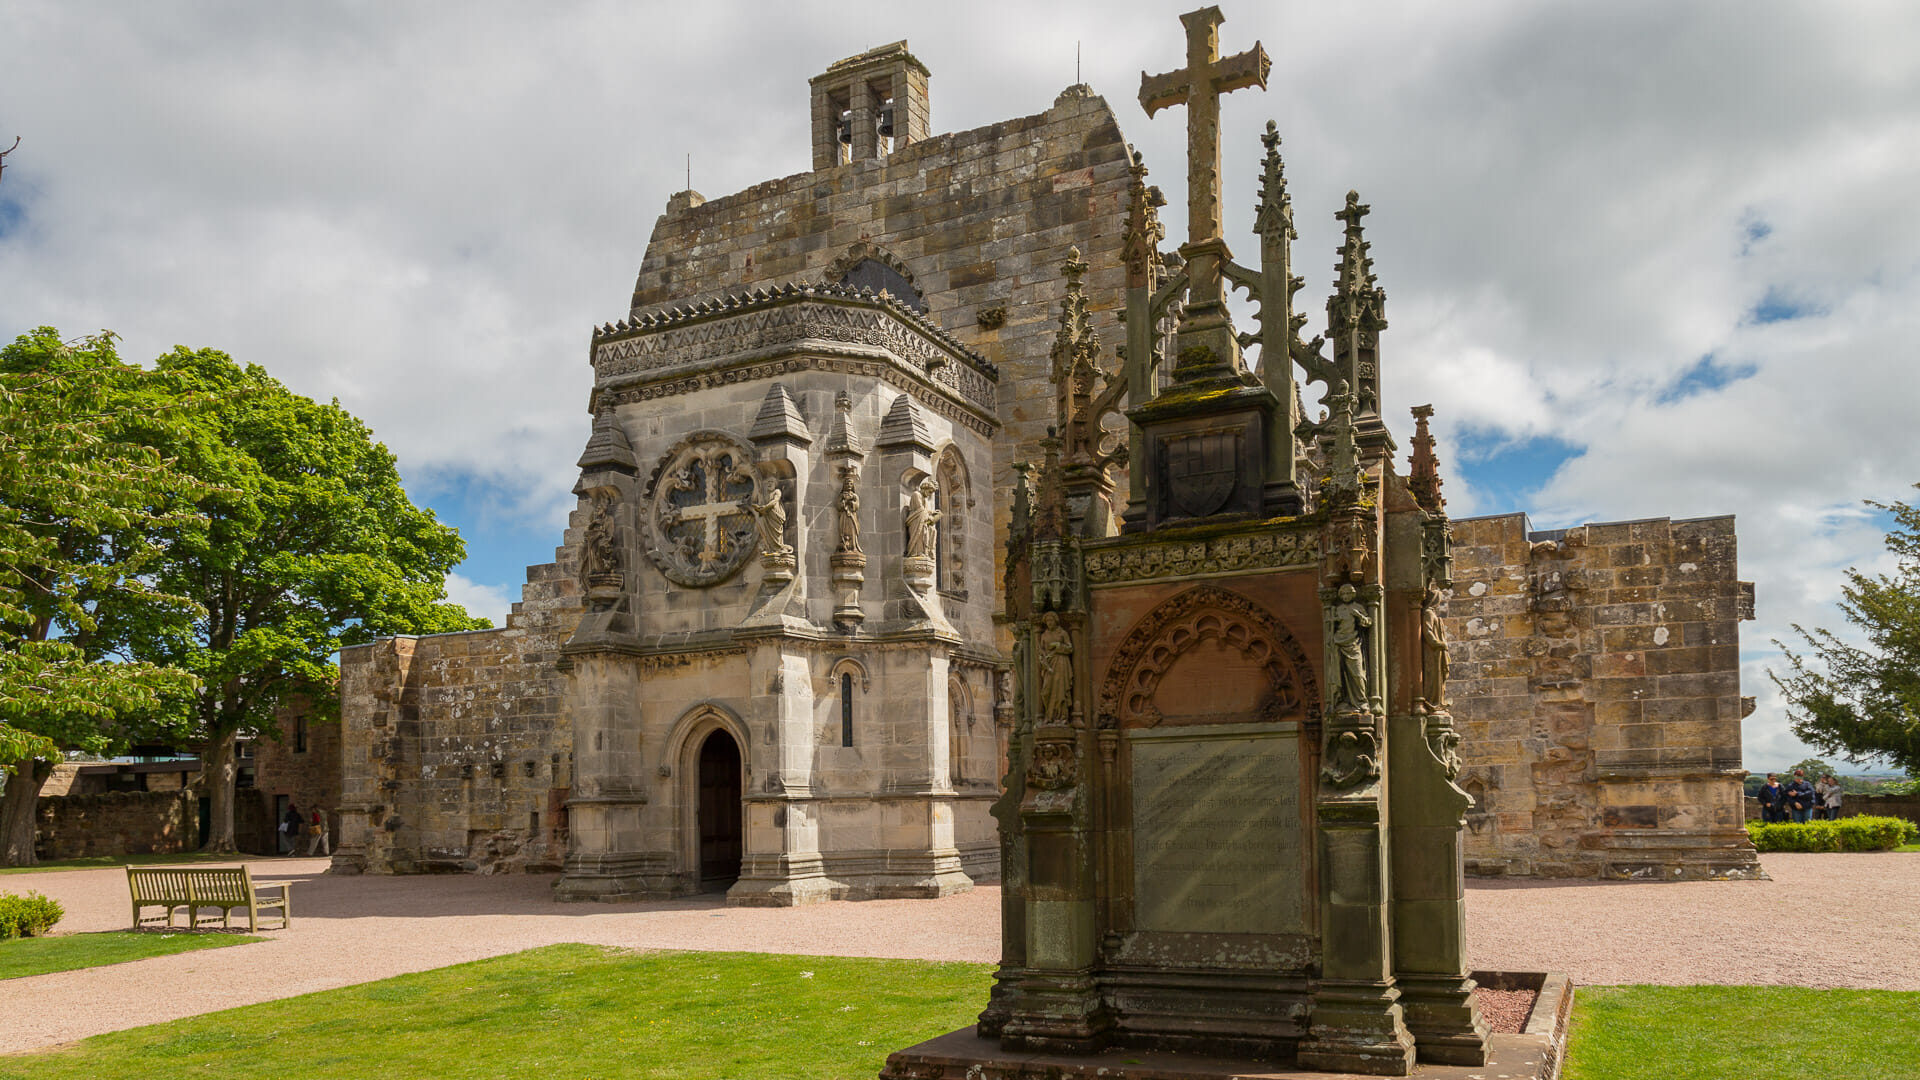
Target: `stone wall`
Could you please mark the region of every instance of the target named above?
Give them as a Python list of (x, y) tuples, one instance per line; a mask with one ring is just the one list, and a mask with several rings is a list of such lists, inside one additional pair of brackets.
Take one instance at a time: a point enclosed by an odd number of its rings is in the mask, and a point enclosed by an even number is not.
[(37, 806), (36, 856), (43, 861), (137, 854), (169, 854), (194, 850), (199, 844), (198, 792), (188, 788), (168, 791), (141, 791), (39, 798)]
[[(1074, 245), (1091, 267), (1086, 283), (1093, 324), (1109, 361), (1123, 336), (1115, 316), (1126, 288), (1122, 261), (1129, 162), (1125, 140), (1105, 100), (1078, 86), (1062, 94), (1047, 112), (915, 142), (889, 155), (776, 179), (710, 202), (678, 194), (653, 228), (632, 300), (633, 314), (716, 294), (830, 279), (865, 251), (895, 261), (925, 298), (928, 319), (999, 367), (1000, 432), (991, 480), (996, 541), (1007, 534), (1013, 462), (1040, 460), (1039, 442), (1054, 421), (1050, 355), (1065, 287), (1059, 268)], [(1238, 185), (1251, 198), (1255, 176)], [(1003, 546), (995, 542), (996, 583)]]
[(1756, 875), (1757, 864), (1743, 829), (1740, 725), (1752, 702), (1740, 695), (1738, 622), (1752, 617), (1753, 586), (1739, 581), (1732, 517), (1592, 524), (1553, 532), (1530, 532), (1523, 513), (1455, 521), (1455, 583), (1447, 612), (1452, 662), (1450, 688), (1466, 766), (1458, 782), (1477, 800), (1468, 818), (1467, 864), (1470, 873), (1566, 877), (1682, 878)]
[(558, 652), (580, 618), (580, 592), (574, 570), (578, 528), (569, 529), (559, 562), (529, 568), (529, 580), (505, 627), (484, 631), (382, 640), (342, 651), (342, 785), (333, 869), (340, 872), (482, 872), (559, 869), (567, 847), (566, 803), (572, 775), (572, 733), (560, 710), (565, 686)]

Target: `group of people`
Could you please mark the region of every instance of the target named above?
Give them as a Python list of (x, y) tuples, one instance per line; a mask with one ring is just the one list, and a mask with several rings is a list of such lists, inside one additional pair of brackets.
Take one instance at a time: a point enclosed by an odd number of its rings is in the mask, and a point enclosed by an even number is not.
[(281, 854), (298, 855), (302, 838), (307, 842), (305, 855), (331, 855), (326, 819), (320, 811), (315, 810), (305, 817), (290, 801), (286, 812), (279, 824)]
[(1804, 770), (1796, 769), (1791, 782), (1783, 785), (1776, 774), (1770, 773), (1757, 795), (1764, 823), (1807, 822), (1813, 820), (1835, 820), (1839, 818), (1842, 804), (1842, 789), (1838, 780), (1830, 774), (1820, 777), (1817, 782), (1809, 783)]

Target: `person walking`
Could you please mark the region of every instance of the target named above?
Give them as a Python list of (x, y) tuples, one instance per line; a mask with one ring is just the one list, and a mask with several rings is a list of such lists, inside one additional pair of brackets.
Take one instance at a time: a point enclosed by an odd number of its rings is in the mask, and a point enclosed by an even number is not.
[(1816, 798), (1813, 786), (1808, 781), (1803, 770), (1796, 769), (1793, 774), (1793, 781), (1786, 786), (1786, 802), (1791, 821), (1798, 823), (1807, 823), (1810, 819), (1811, 812)]
[(1780, 784), (1777, 774), (1768, 773), (1765, 784), (1757, 792), (1757, 799), (1760, 804), (1763, 823), (1779, 823), (1786, 821), (1785, 806), (1785, 788)]
[(1824, 798), (1824, 812), (1827, 820), (1837, 820), (1841, 817), (1842, 799), (1842, 786), (1836, 777), (1830, 775), (1825, 778), (1828, 785)]
[(304, 832), (304, 819), (295, 806), (290, 802), (279, 826), (281, 855), (297, 854), (301, 837)]
[(318, 854), (330, 856), (330, 847), (326, 827), (326, 819), (318, 809), (311, 812), (310, 836), (307, 854), (311, 856)]

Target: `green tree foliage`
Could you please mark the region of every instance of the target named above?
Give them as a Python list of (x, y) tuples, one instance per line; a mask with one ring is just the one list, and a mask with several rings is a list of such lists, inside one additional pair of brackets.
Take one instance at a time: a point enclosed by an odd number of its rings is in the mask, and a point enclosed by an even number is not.
[(164, 695), (188, 692), (192, 679), (177, 669), (119, 659), (100, 647), (102, 623), (137, 611), (190, 612), (191, 602), (154, 586), (148, 575), (161, 553), (160, 532), (184, 534), (199, 523), (192, 506), (205, 487), (174, 469), (153, 444), (187, 426), (205, 399), (177, 391), (163, 375), (120, 362), (109, 333), (65, 343), (54, 329), (42, 327), (0, 349), (0, 770), (9, 773), (0, 809), (0, 864), (32, 863), (33, 802), (62, 749), (106, 750), (123, 734), (117, 722), (126, 715), (156, 708)]
[(1894, 573), (1871, 575), (1850, 568), (1840, 607), (1847, 620), (1865, 634), (1866, 647), (1853, 646), (1825, 629), (1794, 627), (1810, 654), (1803, 656), (1779, 642), (1789, 665), (1785, 675), (1770, 673), (1788, 701), (1794, 734), (1822, 750), (1856, 759), (1882, 755), (1910, 773), (1920, 772), (1920, 510), (1908, 503), (1868, 503), (1895, 516), (1896, 526), (1886, 537), (1886, 548), (1897, 557)]
[(171, 714), (203, 747), (212, 818), (207, 850), (234, 851), (235, 741), (240, 736), (278, 737), (276, 713), (298, 700), (322, 716), (337, 709), (337, 671), (333, 658), (340, 648), (390, 634), (443, 632), (489, 626), (444, 599), (444, 575), (465, 557), (459, 534), (406, 497), (392, 456), (364, 425), (335, 403), (323, 405), (289, 391), (257, 365), (241, 366), (221, 351), (177, 349), (157, 360), (157, 370), (175, 382), (180, 392), (212, 396), (223, 404), (160, 448), (213, 490), (197, 504), (207, 523), (171, 531), (149, 573), (157, 588), (193, 598), (202, 614), (187, 620), (146, 609), (105, 627), (115, 646), (132, 656), (190, 672), (198, 678), (198, 690), (173, 700)]

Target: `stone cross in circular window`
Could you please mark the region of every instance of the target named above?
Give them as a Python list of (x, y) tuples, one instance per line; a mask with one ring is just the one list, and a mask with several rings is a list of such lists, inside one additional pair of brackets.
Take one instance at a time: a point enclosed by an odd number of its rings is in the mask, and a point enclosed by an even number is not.
[(751, 448), (724, 432), (704, 431), (690, 435), (666, 454), (655, 471), (649, 489), (648, 552), (666, 577), (679, 584), (696, 587), (715, 585), (734, 575), (756, 548), (753, 503), (760, 493)]

